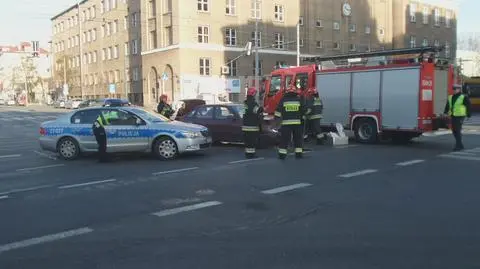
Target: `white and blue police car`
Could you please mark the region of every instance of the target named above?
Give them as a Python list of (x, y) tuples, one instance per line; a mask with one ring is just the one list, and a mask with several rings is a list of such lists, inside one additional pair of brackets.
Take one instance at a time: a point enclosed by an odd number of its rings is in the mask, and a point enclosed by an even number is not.
[(72, 160), (77, 158), (83, 153), (97, 152), (98, 148), (92, 129), (92, 125), (100, 113), (111, 112), (115, 111), (118, 117), (105, 127), (107, 135), (107, 152), (112, 153), (143, 152), (152, 153), (157, 157), (164, 160), (175, 159), (181, 153), (201, 151), (211, 147), (212, 139), (208, 129), (204, 126), (171, 120), (158, 114), (154, 114), (137, 107), (93, 107), (78, 110), (63, 115), (52, 121), (43, 122), (40, 127), (40, 133), (39, 142), (42, 149), (58, 153), (64, 160)]

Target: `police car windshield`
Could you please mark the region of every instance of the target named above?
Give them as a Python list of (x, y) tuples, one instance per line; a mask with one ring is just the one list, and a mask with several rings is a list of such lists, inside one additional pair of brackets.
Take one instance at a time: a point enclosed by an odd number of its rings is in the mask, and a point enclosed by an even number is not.
[(159, 114), (154, 114), (142, 109), (140, 109), (134, 108), (136, 109), (131, 109), (131, 111), (138, 114), (143, 118), (148, 121), (153, 122), (166, 122), (171, 121), (171, 120)]

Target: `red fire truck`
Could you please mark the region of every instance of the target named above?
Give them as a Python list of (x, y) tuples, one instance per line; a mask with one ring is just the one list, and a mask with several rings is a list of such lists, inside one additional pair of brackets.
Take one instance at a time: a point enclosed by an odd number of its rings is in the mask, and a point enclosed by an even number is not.
[(432, 132), (448, 127), (446, 119), (442, 115), (448, 96), (452, 91), (456, 76), (454, 67), (445, 60), (435, 56), (441, 51), (442, 47), (423, 47), (341, 55), (326, 57), (310, 57), (303, 60), (314, 64), (296, 67), (281, 68), (273, 71), (265, 84), (264, 107), (267, 114), (266, 120), (270, 119), (283, 95), (285, 88), (292, 84), (299, 88), (303, 96), (308, 96), (318, 91), (324, 104), (322, 126), (325, 130), (334, 129), (335, 123), (341, 123), (345, 129), (353, 132), (357, 141), (363, 143), (376, 143), (380, 138), (389, 139), (399, 142), (406, 142), (427, 132)]

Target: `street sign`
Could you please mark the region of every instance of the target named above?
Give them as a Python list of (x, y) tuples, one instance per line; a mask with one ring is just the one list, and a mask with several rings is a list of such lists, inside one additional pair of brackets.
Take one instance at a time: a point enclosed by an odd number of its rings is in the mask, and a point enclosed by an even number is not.
[(162, 80), (164, 81), (168, 80), (168, 76), (167, 73), (164, 72), (161, 77)]
[(69, 94), (69, 88), (68, 84), (63, 84), (63, 95), (68, 96)]
[(114, 94), (116, 91), (116, 85), (114, 84), (109, 84), (109, 93)]

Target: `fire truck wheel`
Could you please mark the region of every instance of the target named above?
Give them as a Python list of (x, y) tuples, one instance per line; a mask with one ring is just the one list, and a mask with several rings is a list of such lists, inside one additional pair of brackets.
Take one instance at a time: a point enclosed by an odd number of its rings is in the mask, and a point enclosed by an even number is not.
[(378, 134), (376, 122), (372, 119), (368, 118), (362, 118), (357, 120), (354, 124), (354, 130), (356, 141), (360, 143), (365, 143), (372, 144), (377, 142), (378, 140)]

